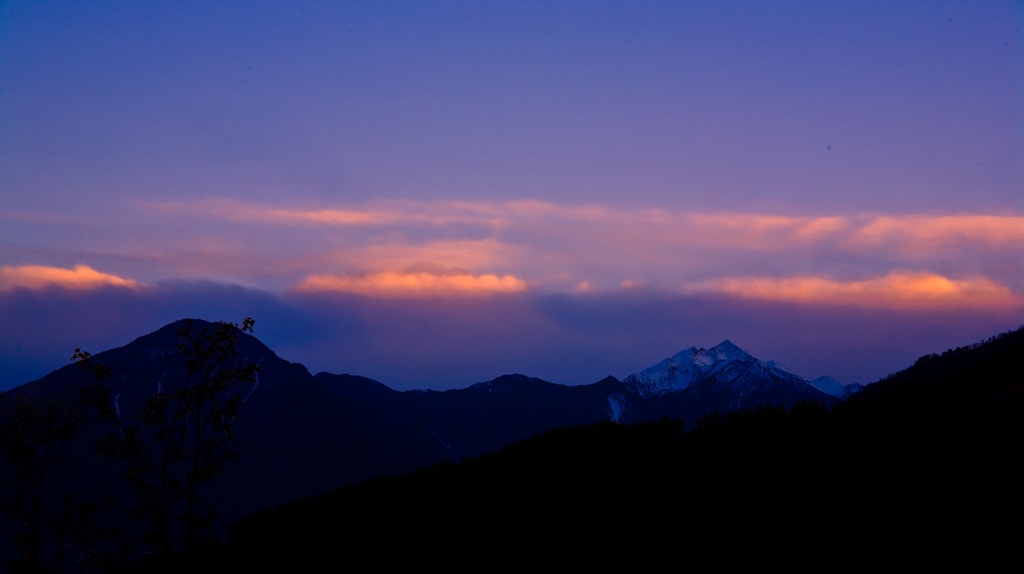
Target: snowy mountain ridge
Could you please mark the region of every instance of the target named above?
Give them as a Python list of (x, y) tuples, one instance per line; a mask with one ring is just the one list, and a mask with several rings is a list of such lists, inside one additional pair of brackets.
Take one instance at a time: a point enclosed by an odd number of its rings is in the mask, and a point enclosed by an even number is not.
[(863, 389), (863, 385), (857, 383), (845, 385), (838, 383), (834, 378), (827, 376), (823, 376), (809, 382), (811, 386), (825, 393), (845, 400), (850, 395)]
[(789, 384), (806, 385), (832, 396), (843, 398), (860, 389), (860, 385), (843, 386), (830, 377), (822, 377), (812, 382), (802, 378), (777, 361), (762, 361), (752, 356), (727, 339), (720, 344), (709, 349), (691, 347), (624, 379), (623, 384), (632, 391), (646, 398), (681, 392), (704, 380), (715, 378), (715, 387), (723, 389), (727, 386), (742, 394), (745, 387), (761, 387), (768, 381), (784, 381)]

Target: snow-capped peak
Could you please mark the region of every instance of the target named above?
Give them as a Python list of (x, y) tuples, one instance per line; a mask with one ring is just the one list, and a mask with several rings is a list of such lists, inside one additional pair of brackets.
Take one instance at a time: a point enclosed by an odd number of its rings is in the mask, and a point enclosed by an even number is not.
[(795, 376), (799, 376), (798, 375), (780, 363), (771, 359), (770, 361), (765, 362), (766, 366), (773, 370), (783, 371), (791, 374)]
[(743, 350), (728, 340), (725, 340), (718, 345), (708, 350), (709, 353), (714, 352), (719, 360), (746, 360), (753, 359), (753, 357)]
[(842, 385), (832, 377), (827, 376), (823, 376), (809, 382), (810, 385), (822, 392), (838, 398), (844, 399), (850, 395), (861, 390), (863, 386), (859, 384)]
[(727, 339), (720, 344), (709, 349), (691, 347), (678, 353), (670, 358), (680, 362), (685, 362), (704, 367), (711, 366), (722, 362), (736, 360), (749, 360), (754, 358)]
[(690, 347), (638, 373), (629, 376), (622, 382), (630, 389), (646, 397), (681, 391), (702, 380), (714, 376), (721, 382), (747, 379), (751, 377), (782, 379), (796, 383), (811, 384), (776, 361), (762, 362), (729, 341), (726, 340), (709, 349)]

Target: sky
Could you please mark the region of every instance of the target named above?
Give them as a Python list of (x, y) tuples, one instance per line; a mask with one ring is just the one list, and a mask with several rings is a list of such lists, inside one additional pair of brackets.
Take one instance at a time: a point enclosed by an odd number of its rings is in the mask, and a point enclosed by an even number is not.
[(363, 2), (0, 2), (0, 390), (28, 382), (68, 363), (75, 346), (99, 353), (184, 317), (232, 321), (255, 318), (255, 334), (281, 356), (316, 371), (365, 375), (397, 389), (460, 388), (514, 371), (563, 384), (589, 384), (609, 375), (623, 378), (689, 346), (710, 347), (727, 338), (762, 360), (776, 359), (807, 379), (829, 374), (843, 383), (867, 383), (906, 367), (921, 355), (971, 343), (1024, 324), (1024, 5), (1019, 2)]

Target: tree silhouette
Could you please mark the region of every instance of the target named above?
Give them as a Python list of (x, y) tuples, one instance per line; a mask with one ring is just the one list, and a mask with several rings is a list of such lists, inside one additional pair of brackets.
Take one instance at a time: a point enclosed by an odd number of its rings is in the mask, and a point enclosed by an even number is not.
[(95, 448), (106, 457), (123, 461), (126, 465), (122, 474), (136, 494), (136, 505), (129, 518), (143, 520), (142, 540), (154, 552), (161, 555), (182, 552), (186, 555), (194, 554), (212, 529), (216, 514), (201, 495), (201, 487), (217, 478), (225, 464), (238, 458), (232, 426), (242, 401), (241, 395), (231, 390), (237, 385), (255, 380), (258, 368), (254, 363), (241, 361), (237, 352), (241, 333), (252, 333), (254, 321), (247, 317), (240, 326), (220, 321), (213, 329), (196, 328), (192, 320), (177, 332), (177, 350), (186, 367), (186, 376), (179, 387), (150, 396), (133, 420), (142, 423), (142, 429), (121, 414), (104, 381), (111, 373), (106, 366), (95, 363), (89, 353), (76, 349), (73, 360), (92, 374), (94, 384), (82, 389), (82, 400), (114, 429)]
[[(12, 570), (31, 572), (47, 570), (59, 571), (68, 544), (80, 533), (77, 529), (81, 522), (89, 519), (89, 507), (76, 502), (69, 493), (60, 497), (64, 507), (63, 513), (54, 515), (53, 508), (47, 508), (47, 502), (52, 502), (50, 487), (51, 478), (61, 461), (61, 454), (67, 444), (81, 431), (84, 421), (83, 415), (71, 406), (52, 399), (34, 399), (20, 394), (0, 394), (0, 509), (21, 527), (14, 540), (21, 554), (19, 561), (8, 565)], [(44, 546), (48, 540), (52, 542), (52, 555), (44, 556)]]

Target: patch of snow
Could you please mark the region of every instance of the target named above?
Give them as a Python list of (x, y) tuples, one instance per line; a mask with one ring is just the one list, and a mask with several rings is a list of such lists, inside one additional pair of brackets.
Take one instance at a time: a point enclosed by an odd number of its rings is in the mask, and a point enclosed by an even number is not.
[(796, 375), (795, 373), (780, 363), (773, 360), (763, 363), (768, 367), (773, 370), (781, 371), (789, 374)]
[(611, 419), (616, 423), (620, 422), (620, 418), (623, 411), (622, 396), (617, 393), (608, 396), (607, 399), (611, 412)]
[[(249, 398), (258, 387), (260, 385), (259, 372), (258, 367), (255, 373), (255, 380), (254, 384), (252, 388), (243, 400), (243, 406)], [(256, 366), (259, 367), (265, 357), (264, 355), (257, 363)]]
[(431, 431), (431, 435), (449, 452), (452, 452), (452, 447), (441, 438), (435, 431)]
[(865, 385), (862, 385), (858, 383), (854, 383), (845, 385), (843, 389), (844, 393), (842, 397), (844, 400), (851, 395), (864, 389)]
[(822, 392), (835, 397), (842, 397), (844, 393), (844, 389), (843, 385), (839, 384), (833, 377), (823, 376), (809, 382), (811, 386)]

